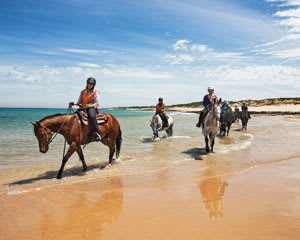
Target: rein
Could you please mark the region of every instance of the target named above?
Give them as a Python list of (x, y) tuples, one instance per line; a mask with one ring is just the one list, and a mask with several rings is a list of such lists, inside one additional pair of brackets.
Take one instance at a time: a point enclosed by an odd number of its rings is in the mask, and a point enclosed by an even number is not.
[[(58, 131), (54, 134), (47, 144), (48, 145), (52, 142), (60, 131), (64, 125), (66, 121), (66, 119), (65, 119)], [(72, 107), (73, 106), (69, 107), (66, 113), (66, 114), (70, 113), (71, 114), (73, 110), (73, 114), (74, 112), (74, 111)], [(46, 136), (47, 138), (47, 134), (45, 131)]]
[[(52, 137), (48, 142), (47, 130), (45, 130), (45, 134), (47, 141), (46, 147), (49, 148), (50, 143), (53, 141), (64, 125), (66, 121), (66, 119), (65, 119), (59, 129)], [(70, 113), (71, 115), (72, 111), (74, 114), (74, 111), (72, 107), (73, 106), (70, 106), (67, 111), (66, 114)], [(64, 157), (66, 145), (66, 140), (65, 138), (64, 144), (63, 157)]]

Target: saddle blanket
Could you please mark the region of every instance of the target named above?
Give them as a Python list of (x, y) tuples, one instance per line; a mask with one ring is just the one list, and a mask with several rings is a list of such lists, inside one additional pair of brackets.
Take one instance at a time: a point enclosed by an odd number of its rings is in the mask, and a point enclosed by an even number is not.
[[(86, 112), (81, 110), (77, 111), (76, 110), (76, 115), (77, 113), (79, 117), (83, 124), (88, 125), (88, 116)], [(108, 120), (108, 116), (104, 113), (100, 113), (96, 115), (97, 123), (100, 124), (105, 124)]]

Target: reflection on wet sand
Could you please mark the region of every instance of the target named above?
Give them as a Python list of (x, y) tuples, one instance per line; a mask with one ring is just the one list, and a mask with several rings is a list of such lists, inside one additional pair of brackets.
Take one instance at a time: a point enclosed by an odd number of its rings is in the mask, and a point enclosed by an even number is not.
[(10, 221), (6, 223), (6, 227), (2, 229), (2, 234), (0, 226), (0, 239), (54, 239), (58, 240), (79, 239), (88, 239), (95, 240), (102, 239), (103, 226), (115, 223), (121, 214), (123, 205), (123, 187), (121, 178), (115, 177), (102, 182), (83, 183), (70, 186), (62, 185), (49, 191), (45, 190), (30, 194), (11, 196), (10, 201), (5, 201), (6, 208), (4, 210), (4, 216), (10, 216)]
[(212, 172), (213, 171), (209, 169), (205, 171), (203, 178), (200, 183), (199, 186), (200, 192), (203, 198), (203, 201), (205, 206), (209, 211), (209, 217), (212, 219), (216, 219), (219, 217), (223, 218), (223, 202), (222, 202), (225, 191), (225, 187), (228, 187), (228, 183), (227, 182), (222, 180)]
[(113, 185), (114, 189), (106, 191), (100, 193), (96, 191), (78, 191), (72, 201), (65, 203), (65, 211), (58, 217), (53, 216), (52, 209), (45, 214), (42, 220), (43, 225), (42, 228), (42, 239), (102, 239), (102, 233), (103, 225), (107, 224), (111, 224), (115, 222), (121, 214), (123, 202), (123, 193), (121, 179), (117, 178), (109, 181), (108, 185)]

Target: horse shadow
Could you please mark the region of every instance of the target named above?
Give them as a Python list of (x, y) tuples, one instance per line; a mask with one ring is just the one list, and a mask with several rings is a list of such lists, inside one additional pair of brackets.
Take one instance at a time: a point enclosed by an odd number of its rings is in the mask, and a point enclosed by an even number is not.
[(233, 130), (239, 132), (243, 130), (241, 128), (237, 128)]
[[(32, 178), (25, 179), (16, 181), (11, 183), (5, 184), (9, 186), (17, 185), (21, 185), (30, 184), (38, 181), (45, 180), (56, 179), (58, 173), (58, 169), (57, 171), (48, 171), (36, 177)], [(103, 169), (109, 164), (105, 163), (101, 163), (103, 164), (99, 164), (89, 165), (87, 171), (83, 172), (81, 166), (75, 167), (73, 167), (69, 169), (64, 172), (62, 177), (65, 178), (65, 177), (82, 176), (86, 174), (86, 173), (95, 169)]]
[(207, 155), (206, 150), (205, 148), (193, 148), (182, 152), (182, 153), (190, 155), (190, 156), (196, 160), (203, 160), (203, 157), (201, 156)]

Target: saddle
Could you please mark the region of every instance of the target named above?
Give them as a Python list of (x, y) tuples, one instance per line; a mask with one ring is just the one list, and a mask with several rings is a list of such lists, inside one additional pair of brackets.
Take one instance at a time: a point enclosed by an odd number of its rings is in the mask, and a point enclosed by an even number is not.
[[(88, 116), (86, 112), (82, 110), (77, 110), (75, 113), (78, 115), (80, 120), (83, 124), (88, 125)], [(97, 123), (100, 124), (105, 124), (108, 120), (108, 116), (104, 113), (100, 113), (96, 115)]]

